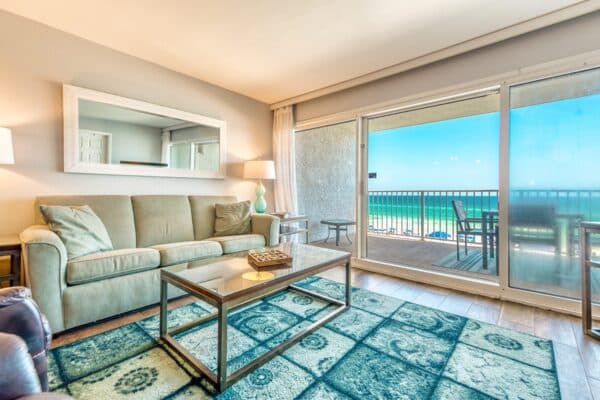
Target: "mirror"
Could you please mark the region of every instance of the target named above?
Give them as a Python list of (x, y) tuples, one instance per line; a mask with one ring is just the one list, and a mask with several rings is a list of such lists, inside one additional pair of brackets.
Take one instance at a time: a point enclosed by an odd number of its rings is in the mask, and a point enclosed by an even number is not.
[(65, 85), (64, 90), (65, 112), (65, 172), (162, 176), (212, 178), (223, 178), (225, 166), (225, 122), (164, 107), (81, 88)]

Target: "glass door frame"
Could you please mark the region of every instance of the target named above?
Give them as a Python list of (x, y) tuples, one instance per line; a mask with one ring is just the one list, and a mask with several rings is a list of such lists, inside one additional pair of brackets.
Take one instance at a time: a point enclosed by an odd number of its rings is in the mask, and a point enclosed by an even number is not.
[[(478, 97), (501, 90), (501, 85), (496, 84), (465, 91), (461, 90), (444, 96), (435, 95), (417, 102), (409, 100), (406, 103), (390, 109), (366, 113), (358, 117), (359, 122), (357, 132), (359, 158), (356, 163), (359, 168), (357, 179), (358, 184), (357, 197), (357, 210), (361, 211), (357, 214), (357, 230), (358, 234), (354, 264), (359, 268), (416, 281), (493, 297), (501, 297), (499, 277), (483, 278), (461, 274), (454, 274), (436, 269), (428, 269), (412, 266), (388, 263), (369, 259), (367, 254), (368, 226), (368, 138), (369, 132), (368, 123), (370, 119), (392, 114), (411, 111)], [(501, 270), (502, 258), (498, 258)]]
[[(600, 67), (600, 50), (581, 55), (521, 69), (486, 79), (426, 93), (407, 97), (396, 101), (323, 117), (310, 121), (305, 121), (298, 125), (304, 129), (352, 120), (356, 120), (356, 209), (357, 233), (354, 247), (353, 267), (419, 282), (530, 305), (576, 315), (581, 315), (581, 301), (509, 287), (508, 201), (509, 197), (509, 134), (510, 88), (514, 86), (592, 69)], [(500, 240), (498, 252), (499, 262), (499, 275), (497, 281), (492, 281), (403, 265), (393, 264), (367, 259), (368, 213), (368, 120), (377, 116), (440, 104), (485, 92), (495, 88), (500, 90), (499, 175), (499, 218)], [(593, 311), (596, 315), (600, 314), (600, 305), (593, 305)]]
[[(501, 297), (508, 300), (554, 310), (567, 312), (572, 314), (581, 315), (581, 301), (564, 297), (521, 289), (510, 286), (509, 238), (508, 219), (508, 206), (510, 186), (509, 172), (510, 164), (509, 160), (510, 118), (510, 91), (512, 87), (590, 70), (600, 68), (600, 60), (596, 54), (592, 57), (578, 57), (573, 62), (539, 71), (534, 71), (503, 81), (501, 87), (501, 120), (500, 189), (500, 203), (504, 206), (500, 207), (500, 247), (499, 251), (500, 259), (500, 281)], [(600, 314), (600, 305), (592, 305), (594, 315)]]
[[(475, 90), (468, 91), (422, 103), (410, 105), (389, 111), (371, 114), (364, 116), (361, 120), (365, 130), (362, 134), (361, 139), (365, 145), (365, 157), (364, 164), (366, 169), (369, 169), (368, 164), (368, 145), (369, 135), (368, 120), (374, 119), (422, 110), (459, 103), (464, 101), (475, 100), (491, 95), (500, 95), (500, 85), (496, 85)], [(497, 283), (499, 280), (499, 273), (486, 275), (469, 272), (432, 265), (428, 267), (418, 266), (404, 266), (417, 269), (425, 269), (429, 271), (439, 272), (443, 275), (460, 276), (470, 279), (474, 279), (478, 282), (486, 282)], [(369, 260), (367, 246), (368, 234), (363, 238), (362, 253), (364, 259)], [(368, 170), (367, 174), (362, 176), (365, 187), (364, 192), (368, 194)], [(363, 221), (369, 221), (368, 209), (363, 215)], [(422, 192), (438, 192), (437, 188), (430, 190), (425, 190)], [(456, 190), (457, 193), (468, 192), (471, 190)], [(498, 100), (498, 115), (500, 108), (500, 100)], [(501, 143), (498, 143), (498, 155), (500, 152), (499, 147)], [(454, 245), (456, 241), (452, 241), (448, 243)], [(500, 128), (500, 122), (498, 125), (498, 133)], [(368, 208), (368, 203), (364, 206)], [(489, 288), (486, 284), (485, 289)], [(499, 192), (498, 194), (498, 203), (499, 201)]]

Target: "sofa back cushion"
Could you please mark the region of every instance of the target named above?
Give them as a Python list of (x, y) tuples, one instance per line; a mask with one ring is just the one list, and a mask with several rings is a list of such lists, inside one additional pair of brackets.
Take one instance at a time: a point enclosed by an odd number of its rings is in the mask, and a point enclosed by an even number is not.
[(161, 244), (190, 241), (194, 240), (194, 233), (190, 203), (187, 196), (179, 195), (150, 195), (146, 196), (132, 196), (132, 201), (134, 216), (137, 241), (137, 247), (146, 247)]
[(40, 209), (45, 218), (48, 222), (49, 228), (57, 234), (65, 245), (69, 259), (94, 253), (113, 250), (113, 245), (104, 224), (89, 206), (51, 206), (41, 204)]
[(251, 202), (249, 200), (237, 203), (231, 203), (223, 204), (219, 203), (215, 205), (215, 212), (216, 216), (215, 227), (215, 236), (226, 236), (247, 234), (251, 232), (251, 219), (252, 215), (251, 210)]
[(203, 240), (208, 238), (214, 236), (215, 214), (215, 204), (218, 203), (224, 204), (237, 202), (236, 196), (189, 196), (189, 202), (191, 207), (194, 235), (195, 240)]
[(39, 204), (49, 205), (78, 206), (88, 205), (100, 219), (103, 223), (110, 237), (114, 249), (136, 248), (136, 234), (131, 199), (129, 196), (116, 195), (65, 195), (61, 196), (41, 196), (36, 199), (35, 206), (35, 220), (37, 224), (45, 224), (47, 223), (40, 211)]

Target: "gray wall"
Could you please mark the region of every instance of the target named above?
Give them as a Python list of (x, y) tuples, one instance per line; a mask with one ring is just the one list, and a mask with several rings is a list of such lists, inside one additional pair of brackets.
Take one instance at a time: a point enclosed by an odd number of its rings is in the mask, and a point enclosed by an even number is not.
[(111, 133), (112, 138), (111, 161), (112, 164), (118, 164), (123, 161), (153, 162), (157, 163), (161, 162), (162, 142), (162, 130), (158, 128), (110, 120), (106, 120), (94, 118), (80, 118), (80, 129), (85, 129)]
[(320, 224), (320, 220), (334, 218), (355, 219), (355, 186), (356, 127), (354, 122), (351, 122), (297, 132), (295, 141), (296, 149), (296, 166), (299, 213), (309, 217), (310, 230), (309, 241), (324, 239), (327, 235), (327, 228)]
[[(257, 101), (76, 37), (0, 10), (0, 126), (12, 128), (16, 165), (0, 167), (0, 234), (18, 233), (33, 222), (34, 196), (54, 194), (149, 194), (153, 193), (176, 194), (232, 194), (241, 199), (254, 199), (255, 182), (241, 180), (243, 159), (272, 159), (272, 117), (268, 106)], [(228, 178), (224, 180), (114, 176), (104, 175), (64, 174), (63, 169), (63, 146), (62, 83), (71, 84), (144, 101), (228, 121)], [(266, 181), (269, 205), (271, 201), (272, 185)]]
[(599, 11), (470, 52), (386, 78), (301, 103), (296, 106), (296, 120), (300, 121), (384, 102), (397, 100), (409, 96), (481, 79), (516, 70), (522, 67), (531, 66), (600, 49), (600, 11)]

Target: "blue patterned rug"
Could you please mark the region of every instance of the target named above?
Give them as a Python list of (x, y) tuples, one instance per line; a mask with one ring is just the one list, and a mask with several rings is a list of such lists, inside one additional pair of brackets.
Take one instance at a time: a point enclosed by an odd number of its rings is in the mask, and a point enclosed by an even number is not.
[[(551, 341), (374, 293), (354, 287), (352, 308), (260, 368), (245, 377), (215, 398), (221, 399), (534, 399), (561, 399)], [(178, 359), (168, 354), (156, 340), (158, 332), (158, 315), (145, 319), (50, 351), (49, 375), (53, 391), (66, 392), (78, 399), (177, 399), (186, 398), (211, 399), (215, 395), (209, 384)], [(229, 317), (228, 368), (233, 371), (307, 325), (331, 308), (331, 304), (288, 289), (237, 311)], [(187, 348), (213, 370), (216, 364), (216, 326), (214, 321), (181, 333), (177, 338)], [(172, 311), (169, 320), (171, 328), (213, 311), (209, 305), (198, 301)], [(329, 280), (314, 277), (302, 281), (300, 286), (341, 299), (344, 295), (343, 285)]]

